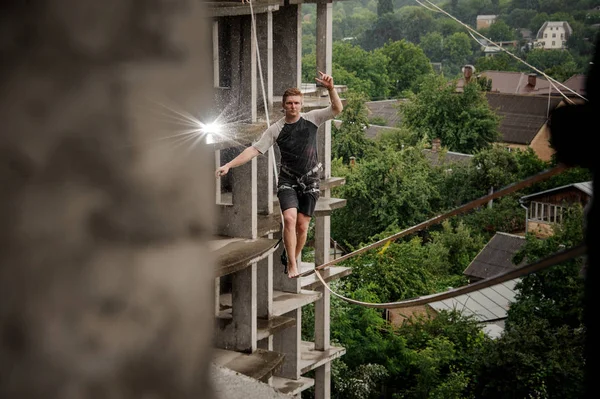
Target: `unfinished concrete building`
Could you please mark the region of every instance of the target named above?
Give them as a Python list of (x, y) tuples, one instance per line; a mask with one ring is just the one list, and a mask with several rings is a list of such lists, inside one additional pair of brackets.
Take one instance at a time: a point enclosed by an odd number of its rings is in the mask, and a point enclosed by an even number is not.
[[(277, 245), (281, 234), (281, 217), (275, 193), (278, 155), (274, 147), (268, 153), (232, 170), (224, 177), (216, 179), (217, 238), (212, 242), (218, 265), (215, 287), (215, 363), (270, 385), (275, 391), (296, 397), (314, 385), (315, 398), (329, 398), (331, 386), (331, 361), (343, 355), (346, 349), (330, 344), (330, 295), (314, 274), (296, 279), (288, 279), (280, 262), (283, 245)], [(207, 141), (213, 145), (215, 169), (230, 160), (258, 138), (270, 123), (281, 118), (281, 94), (289, 87), (301, 87), (302, 1), (286, 2), (267, 0), (248, 2), (208, 2), (212, 20), (214, 99), (212, 114), (204, 116), (205, 120), (216, 119), (223, 129)], [(345, 205), (345, 199), (331, 198), (331, 188), (344, 183), (344, 179), (331, 177), (331, 121), (319, 127), (319, 160), (323, 163), (321, 194), (314, 217), (314, 263), (301, 262), (301, 271), (329, 262), (330, 253), (330, 216), (333, 210)], [(332, 67), (332, 2), (317, 2), (317, 69), (330, 74)], [(303, 341), (301, 334), (303, 307), (314, 304), (314, 342)], [(304, 111), (327, 106), (330, 102), (326, 92), (316, 88), (310, 93), (305, 93)], [(348, 275), (351, 269), (344, 267), (328, 267), (321, 272), (325, 280), (329, 281)]]

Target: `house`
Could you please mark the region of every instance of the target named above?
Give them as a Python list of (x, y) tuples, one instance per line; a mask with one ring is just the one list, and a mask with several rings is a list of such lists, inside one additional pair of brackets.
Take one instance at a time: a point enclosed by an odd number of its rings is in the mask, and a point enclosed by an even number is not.
[(365, 134), (368, 138), (376, 138), (379, 134), (398, 128), (401, 122), (398, 106), (402, 100), (397, 99), (385, 100), (364, 102), (367, 109), (369, 119), (379, 119), (385, 122), (385, 125), (378, 125), (370, 124), (368, 128), (366, 129)]
[[(504, 322), (507, 316), (507, 312), (517, 293), (515, 287), (521, 279), (517, 278), (502, 283), (483, 288), (473, 292), (437, 301), (424, 305), (398, 309), (387, 309), (385, 313), (386, 320), (396, 325), (401, 325), (412, 317), (417, 316), (435, 317), (442, 311), (459, 311), (462, 315), (473, 317), (481, 323), (482, 329), (489, 337), (496, 338), (500, 336), (504, 328)], [(464, 273), (469, 279), (471, 283), (495, 276), (517, 268), (523, 264), (516, 265), (512, 264), (512, 258), (525, 242), (524, 237), (505, 233), (498, 232), (479, 253), (467, 268)]]
[(497, 17), (497, 15), (478, 15), (476, 18), (476, 29), (479, 30), (483, 28), (487, 28), (491, 26), (495, 21)]
[[(563, 95), (565, 95), (575, 101), (579, 101), (578, 96), (586, 97), (586, 76), (583, 74), (577, 74), (572, 76), (572, 77), (561, 83), (568, 88), (565, 88), (559, 85), (558, 88)], [(552, 95), (561, 95), (557, 90), (553, 88)]]
[(442, 147), (441, 139), (435, 137), (432, 141), (430, 149), (423, 149), (423, 153), (432, 166), (443, 166), (449, 168), (454, 164), (460, 163), (465, 164), (469, 164), (475, 155), (448, 151)]
[(538, 157), (545, 161), (549, 161), (555, 151), (550, 145), (550, 132), (547, 124), (549, 113), (561, 103), (561, 98), (557, 97), (507, 94), (488, 92), (486, 96), (490, 107), (501, 117), (499, 129), (501, 134), (500, 143), (509, 149), (521, 149), (532, 148)]
[(573, 32), (569, 23), (565, 21), (546, 21), (540, 28), (537, 33), (534, 43), (534, 48), (553, 49), (565, 49), (567, 41)]
[[(491, 92), (510, 94), (533, 95), (546, 95), (551, 88), (551, 86), (547, 79), (534, 73), (513, 72), (501, 71), (493, 71), (488, 70), (480, 72), (477, 76), (485, 77), (491, 80), (492, 83)], [(461, 92), (464, 85), (464, 77), (460, 77), (457, 81), (457, 90)]]
[[(314, 387), (316, 397), (329, 398), (331, 387), (331, 361), (345, 354), (345, 348), (330, 343), (330, 292), (324, 288), (314, 274), (295, 279), (288, 279), (281, 264), (281, 217), (275, 190), (278, 154), (276, 147), (266, 153), (216, 179), (214, 185), (216, 230), (211, 241), (212, 254), (218, 266), (215, 275), (214, 296), (215, 331), (214, 335), (215, 355), (213, 363), (268, 386), (272, 393), (298, 397), (309, 388)], [(285, 2), (266, 0), (256, 3), (221, 1), (208, 3), (212, 26), (212, 72), (214, 92), (213, 107), (208, 114), (217, 115), (222, 128), (211, 137), (212, 158), (207, 162), (218, 167), (234, 157), (259, 138), (271, 122), (281, 118), (281, 94), (289, 87), (301, 87), (305, 96), (304, 111), (329, 105), (325, 90), (314, 85), (301, 85), (302, 14), (301, 9), (303, 1)], [(344, 179), (331, 176), (331, 123), (327, 122), (319, 128), (319, 159), (323, 165), (321, 191), (314, 216), (314, 263), (300, 262), (301, 273), (330, 261), (330, 216), (334, 210), (344, 206), (345, 199), (331, 198), (331, 188), (344, 183)], [(318, 41), (316, 48), (318, 71), (332, 71), (332, 3), (317, 3), (316, 27), (323, 39)], [(301, 334), (303, 306), (314, 305), (314, 342), (303, 341)], [(329, 267), (321, 270), (326, 282), (347, 276), (351, 270), (346, 267)], [(238, 389), (239, 397), (245, 396), (245, 389)]]
[(574, 204), (581, 204), (584, 208), (590, 203), (592, 196), (592, 182), (588, 181), (563, 186), (532, 194), (521, 197), (519, 201), (526, 210), (526, 232), (532, 233), (539, 237), (547, 237), (553, 234), (553, 225), (562, 222), (565, 209)]
[(525, 240), (523, 236), (499, 232), (498, 231), (462, 273), (468, 278), (471, 283), (495, 276), (517, 268), (523, 265), (523, 263), (515, 265), (512, 260), (513, 257), (521, 247), (525, 244)]

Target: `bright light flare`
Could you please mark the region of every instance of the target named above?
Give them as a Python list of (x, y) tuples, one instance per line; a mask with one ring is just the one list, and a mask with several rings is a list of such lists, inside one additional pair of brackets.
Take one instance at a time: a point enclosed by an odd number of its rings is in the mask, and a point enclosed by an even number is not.
[(187, 145), (190, 149), (202, 142), (208, 145), (224, 141), (232, 141), (236, 142), (235, 138), (236, 126), (238, 123), (239, 115), (232, 114), (225, 109), (217, 118), (210, 122), (205, 123), (190, 113), (160, 104), (169, 111), (165, 116), (171, 121), (182, 127), (174, 134), (162, 139), (170, 139), (178, 145)]

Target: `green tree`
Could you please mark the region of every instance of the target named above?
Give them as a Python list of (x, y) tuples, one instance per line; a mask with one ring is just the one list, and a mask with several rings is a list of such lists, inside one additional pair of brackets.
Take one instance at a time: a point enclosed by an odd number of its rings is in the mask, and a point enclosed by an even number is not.
[(363, 94), (352, 92), (348, 92), (345, 97), (347, 102), (342, 113), (339, 118), (342, 122), (339, 128), (334, 125), (332, 128), (332, 156), (335, 158), (340, 158), (347, 164), (352, 156), (360, 159), (372, 148), (374, 148), (374, 143), (366, 138), (364, 131), (369, 126), (368, 117), (368, 111), (364, 103), (366, 99)]
[(418, 46), (404, 40), (386, 43), (381, 49), (374, 51), (375, 54), (383, 55), (388, 61), (387, 67), (390, 84), (390, 95), (393, 97), (398, 97), (408, 90), (412, 90), (416, 91), (419, 83), (426, 75), (432, 73), (432, 68), (429, 60)]
[[(583, 397), (583, 349), (585, 329), (582, 323), (583, 297), (583, 280), (580, 274), (582, 259), (572, 259), (557, 265), (525, 276), (516, 286), (518, 293), (508, 312), (505, 332), (495, 345), (488, 347), (481, 359), (475, 391), (477, 398), (519, 397), (578, 398)], [(513, 261), (517, 263), (524, 259), (529, 263), (554, 253), (564, 246), (569, 247), (581, 243), (583, 238), (583, 213), (580, 206), (575, 206), (564, 215), (563, 224), (555, 227), (554, 235), (542, 241), (528, 235), (526, 243)]]
[(420, 41), (419, 46), (427, 57), (434, 62), (438, 62), (442, 60), (444, 52), (444, 38), (440, 32), (434, 31), (435, 32), (430, 32), (421, 37)]
[(449, 72), (450, 75), (454, 75), (460, 71), (461, 67), (469, 61), (473, 54), (471, 46), (472, 39), (464, 32), (459, 32), (453, 34), (445, 39), (444, 44), (444, 60), (446, 64), (445, 67)]
[(367, 51), (371, 51), (379, 48), (389, 41), (395, 41), (403, 39), (403, 31), (399, 16), (397, 13), (387, 13), (378, 18), (371, 27), (364, 32), (359, 39), (360, 46)]
[(475, 64), (476, 70), (480, 72), (487, 71), (513, 71), (515, 72), (520, 70), (519, 62), (509, 55), (505, 53), (495, 54), (493, 57), (482, 57), (478, 58)]
[(516, 8), (511, 11), (507, 16), (506, 14), (505, 20), (508, 25), (513, 28), (525, 28), (530, 26), (531, 21), (537, 13), (534, 9), (524, 9)]
[(431, 13), (426, 10), (422, 7), (417, 5), (418, 6), (406, 6), (401, 8), (398, 13), (399, 17), (398, 19), (401, 27), (402, 27), (402, 38), (411, 43), (418, 44), (421, 36), (431, 31), (434, 25), (434, 21)]
[[(367, 52), (360, 47), (346, 42), (335, 42), (333, 45), (333, 59), (334, 67), (338, 66), (349, 72), (353, 76), (361, 80), (360, 87), (360, 91), (364, 92), (371, 98), (386, 99), (389, 95), (389, 81), (387, 67), (389, 61), (383, 53), (379, 52)], [(334, 75), (338, 84), (347, 84), (352, 89), (358, 90), (359, 89), (349, 85), (350, 82), (346, 80), (349, 76), (340, 76)]]
[(550, 75), (553, 73), (561, 75), (569, 75), (563, 79), (554, 78), (558, 80), (563, 80), (573, 75), (578, 69), (576, 64), (572, 56), (569, 52), (562, 50), (554, 50), (534, 49), (528, 53), (526, 60), (528, 63), (534, 66), (538, 69)]
[(378, 0), (377, 3), (377, 13), (378, 17), (380, 17), (385, 14), (388, 13), (393, 13), (394, 11), (393, 4), (392, 0)]
[(425, 80), (418, 94), (409, 96), (409, 101), (401, 104), (401, 112), (403, 116), (403, 125), (414, 131), (421, 138), (425, 137), (430, 140), (437, 137), (441, 139), (443, 145), (452, 151), (467, 153), (472, 153), (490, 146), (499, 136), (498, 130), (499, 118), (490, 108), (484, 95), (476, 84), (466, 84), (463, 93), (456, 93), (456, 82), (449, 83), (441, 76), (429, 75)]
[(507, 23), (502, 20), (498, 20), (489, 27), (489, 38), (493, 41), (509, 41), (515, 39), (515, 33), (507, 24)]

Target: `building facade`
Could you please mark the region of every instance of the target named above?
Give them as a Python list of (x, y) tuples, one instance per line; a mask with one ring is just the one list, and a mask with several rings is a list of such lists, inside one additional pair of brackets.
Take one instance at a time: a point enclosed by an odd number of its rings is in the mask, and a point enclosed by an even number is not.
[[(284, 246), (281, 241), (281, 217), (275, 190), (279, 155), (276, 146), (266, 153), (218, 178), (214, 187), (218, 223), (215, 238), (212, 243), (218, 266), (214, 289), (216, 363), (269, 385), (276, 391), (299, 398), (305, 390), (314, 386), (315, 398), (330, 398), (331, 380), (331, 361), (345, 354), (345, 348), (331, 345), (329, 332), (330, 294), (314, 274), (289, 280), (279, 260)], [(322, 88), (301, 85), (302, 1), (292, 3), (268, 0), (249, 3), (235, 2), (211, 2), (214, 98), (213, 108), (206, 113), (221, 126), (221, 131), (211, 137), (215, 169), (230, 160), (259, 138), (266, 128), (281, 117), (281, 96), (288, 87), (302, 87), (305, 92), (304, 111), (327, 106), (330, 100)], [(301, 262), (301, 272), (330, 261), (330, 216), (334, 209), (345, 206), (345, 200), (331, 197), (331, 188), (344, 183), (344, 179), (331, 177), (331, 121), (319, 127), (318, 155), (323, 167), (321, 178), (321, 196), (317, 204), (314, 220), (314, 263)], [(332, 2), (316, 2), (317, 71), (332, 73)], [(314, 305), (314, 343), (302, 340), (302, 308)], [(347, 267), (329, 267), (322, 270), (322, 276), (327, 282), (351, 273)], [(314, 369), (314, 378), (306, 376)]]
[(564, 21), (546, 21), (538, 31), (534, 44), (534, 48), (553, 49), (565, 49), (567, 41), (572, 33), (572, 29), (568, 22)]

